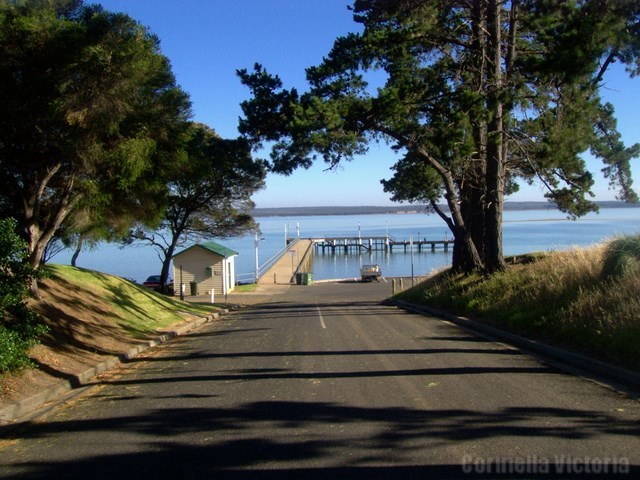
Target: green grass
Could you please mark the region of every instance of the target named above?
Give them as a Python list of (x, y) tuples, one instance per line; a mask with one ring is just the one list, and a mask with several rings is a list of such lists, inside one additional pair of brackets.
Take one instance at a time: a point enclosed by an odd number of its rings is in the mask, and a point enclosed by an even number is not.
[(430, 305), (485, 322), (526, 336), (573, 349), (589, 355), (633, 369), (640, 370), (640, 284), (640, 235), (615, 240), (587, 249), (578, 249), (535, 255), (529, 263), (508, 266), (506, 270), (487, 277), (478, 274), (466, 276), (444, 272), (397, 296), (411, 302)]
[(240, 293), (254, 292), (257, 288), (257, 284), (253, 283), (255, 284), (250, 284), (236, 285), (234, 291)]
[(26, 306), (34, 313), (38, 323), (24, 324), (21, 329), (9, 330), (0, 324), (0, 379), (33, 365), (30, 359), (31, 351), (41, 342), (52, 352), (82, 356), (84, 352), (119, 352), (115, 349), (157, 337), (158, 332), (193, 316), (205, 316), (217, 310), (217, 306), (189, 303), (158, 293), (128, 280), (94, 271), (60, 265), (46, 265), (46, 278), (39, 282), (40, 298), (29, 298)]
[[(154, 333), (157, 329), (166, 327), (184, 319), (186, 315), (206, 315), (214, 310), (212, 306), (194, 304), (183, 302), (176, 298), (167, 296), (156, 292), (128, 280), (94, 271), (60, 265), (47, 265), (50, 280), (82, 294), (89, 304), (99, 299), (101, 303), (109, 305), (100, 307), (112, 310), (115, 320), (123, 329), (136, 336), (142, 336)], [(79, 309), (87, 307), (80, 302), (76, 300)]]

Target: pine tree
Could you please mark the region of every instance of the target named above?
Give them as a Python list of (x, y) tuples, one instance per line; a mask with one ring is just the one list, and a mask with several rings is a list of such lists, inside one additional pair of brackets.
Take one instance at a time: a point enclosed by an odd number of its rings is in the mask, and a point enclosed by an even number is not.
[[(624, 200), (634, 200), (628, 161), (639, 153), (637, 145), (626, 149), (615, 129), (611, 107), (603, 106), (597, 93), (608, 67), (617, 60), (625, 63), (632, 73), (637, 73), (640, 5), (635, 1), (523, 1), (473, 0), (460, 2), (357, 0), (353, 6), (355, 20), (363, 25), (363, 32), (339, 38), (321, 65), (306, 70), (310, 88), (306, 93), (283, 89), (281, 80), (257, 65), (252, 72), (238, 71), (243, 83), (250, 88), (254, 97), (243, 104), (245, 116), (239, 128), (251, 141), (273, 140), (272, 170), (287, 174), (297, 167), (308, 167), (319, 153), (331, 167), (366, 150), (369, 141), (386, 140), (402, 155), (395, 168), (397, 176), (382, 184), (397, 200), (426, 201), (443, 217), (455, 236), (454, 268), (466, 271), (481, 269), (489, 273), (505, 268), (502, 247), (502, 219), (505, 196), (517, 189), (517, 180), (540, 181), (547, 189), (546, 196), (569, 215), (581, 215), (596, 208), (588, 199), (593, 179), (580, 155), (589, 150), (604, 161), (606, 175)], [(369, 72), (384, 72), (384, 84), (373, 93), (366, 80)], [(422, 192), (416, 184), (417, 178), (425, 181)], [(438, 206), (444, 198), (447, 212)]]

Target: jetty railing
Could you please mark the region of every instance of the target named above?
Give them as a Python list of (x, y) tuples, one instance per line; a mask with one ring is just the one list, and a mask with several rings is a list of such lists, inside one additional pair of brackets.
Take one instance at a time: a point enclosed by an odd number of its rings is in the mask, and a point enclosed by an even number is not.
[(292, 240), (282, 249), (267, 260), (261, 265), (258, 265), (258, 277), (256, 280), (256, 272), (236, 274), (236, 284), (240, 284), (253, 283), (260, 279), (278, 260), (286, 254), (289, 250), (298, 240), (297, 238)]
[[(337, 236), (318, 238), (308, 238), (312, 242), (300, 259), (296, 273), (300, 273), (307, 269), (314, 251), (324, 253), (326, 249), (333, 253), (343, 251), (347, 253), (354, 251), (360, 252), (365, 251), (386, 251), (393, 254), (394, 248), (401, 248), (406, 252), (416, 249), (421, 252), (423, 248), (430, 248), (432, 252), (439, 246), (448, 251), (449, 246), (455, 242), (451, 239), (435, 240), (427, 240), (426, 238), (409, 240), (399, 240), (390, 234), (384, 236), (360, 236), (356, 237), (342, 236)], [(260, 279), (270, 269), (301, 239), (293, 238), (286, 246), (257, 268), (258, 279), (255, 272), (236, 275), (236, 283), (251, 283)]]
[(435, 251), (437, 246), (442, 246), (446, 252), (450, 246), (455, 242), (449, 239), (437, 240), (427, 240), (426, 238), (409, 240), (399, 240), (391, 236), (365, 236), (352, 237), (346, 236), (342, 237), (337, 236), (333, 237), (314, 238), (313, 241), (317, 251), (323, 251), (328, 250), (332, 252), (341, 251), (347, 252), (352, 251), (386, 251), (393, 252), (394, 248), (401, 247), (405, 252), (415, 247), (420, 252), (425, 247), (430, 247), (431, 251)]
[(314, 242), (310, 242), (309, 245), (304, 253), (294, 274), (304, 273), (308, 273), (311, 262), (312, 257), (314, 248)]

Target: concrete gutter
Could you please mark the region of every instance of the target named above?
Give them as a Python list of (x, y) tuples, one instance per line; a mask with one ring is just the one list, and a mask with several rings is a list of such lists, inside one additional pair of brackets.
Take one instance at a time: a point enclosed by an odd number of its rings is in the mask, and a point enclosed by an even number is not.
[(468, 318), (458, 316), (426, 306), (415, 304), (397, 299), (390, 299), (387, 303), (411, 312), (441, 318), (491, 340), (502, 341), (532, 354), (541, 356), (543, 361), (550, 360), (550, 364), (556, 367), (587, 378), (609, 385), (618, 390), (622, 390), (636, 396), (640, 393), (640, 373), (610, 364), (579, 354), (571, 352), (537, 341), (526, 338)]
[(178, 325), (162, 330), (159, 336), (145, 343), (132, 348), (125, 352), (111, 357), (67, 379), (61, 380), (49, 387), (37, 393), (19, 400), (0, 409), (0, 425), (9, 424), (27, 416), (47, 403), (58, 400), (73, 390), (87, 385), (95, 376), (137, 357), (142, 353), (154, 347), (158, 346), (199, 327), (204, 324), (220, 318), (224, 314), (230, 313), (228, 309), (223, 309), (204, 317), (193, 317)]

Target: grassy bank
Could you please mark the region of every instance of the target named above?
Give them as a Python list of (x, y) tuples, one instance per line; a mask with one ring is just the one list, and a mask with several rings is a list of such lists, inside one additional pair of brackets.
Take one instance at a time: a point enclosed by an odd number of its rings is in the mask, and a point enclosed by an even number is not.
[(71, 379), (106, 360), (145, 345), (163, 332), (196, 316), (205, 316), (215, 311), (215, 307), (181, 302), (175, 297), (168, 297), (122, 278), (88, 270), (58, 265), (46, 266), (48, 278), (39, 283), (40, 299), (30, 299), (29, 305), (41, 318), (49, 330), (40, 339), (40, 343), (25, 352), (33, 368), (24, 368), (0, 373), (0, 407), (37, 393), (53, 385), (61, 379)]
[[(118, 355), (141, 343), (158, 336), (160, 331), (191, 316), (205, 316), (213, 310), (212, 306), (189, 304), (157, 293), (127, 280), (98, 272), (59, 265), (46, 266), (47, 278), (39, 282), (40, 298), (28, 300), (29, 308), (37, 313), (42, 323), (46, 325), (47, 331), (40, 339), (40, 343), (26, 351), (16, 348), (0, 351), (0, 364), (13, 367), (5, 369), (5, 374), (28, 363), (44, 369), (59, 371), (60, 376), (72, 373), (73, 364), (90, 362), (101, 356)], [(52, 363), (59, 363), (54, 368)]]
[(47, 306), (55, 306), (58, 310), (65, 307), (72, 307), (69, 311), (81, 318), (84, 313), (94, 318), (96, 312), (106, 312), (109, 323), (132, 337), (143, 338), (184, 319), (185, 315), (204, 315), (212, 311), (212, 307), (182, 302), (175, 298), (160, 294), (128, 280), (94, 271), (60, 265), (49, 265), (47, 269), (49, 279), (44, 282), (41, 289), (48, 297), (48, 301), (42, 302), (34, 301), (34, 307), (47, 319), (47, 323), (55, 330), (58, 320), (47, 311)]
[(525, 261), (510, 265), (507, 270), (486, 278), (480, 275), (463, 276), (444, 272), (409, 290), (397, 295), (405, 300), (433, 306), (482, 321), (525, 336), (568, 348), (629, 368), (640, 370), (640, 236), (622, 238), (590, 248), (531, 255)]

